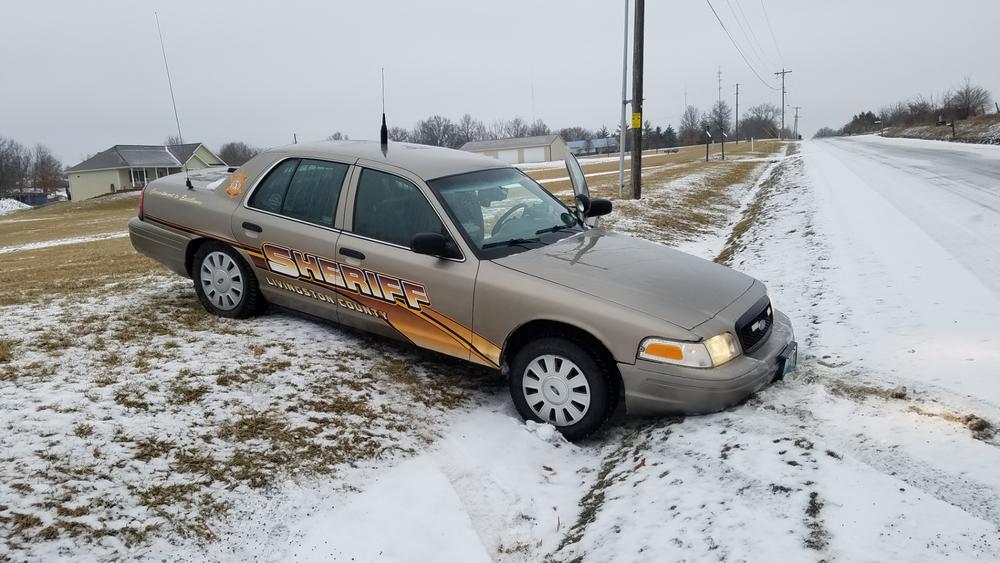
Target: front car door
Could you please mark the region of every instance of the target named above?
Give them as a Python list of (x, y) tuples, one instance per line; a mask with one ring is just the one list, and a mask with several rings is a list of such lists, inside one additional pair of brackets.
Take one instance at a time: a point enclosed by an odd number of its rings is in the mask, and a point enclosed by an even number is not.
[(332, 259), (339, 235), (338, 218), (343, 215), (343, 201), (346, 197), (345, 185), (352, 169), (351, 164), (320, 159), (292, 157), (277, 160), (261, 177), (232, 216), (232, 230), (239, 243), (244, 245), (252, 260), (261, 290), (268, 300), (277, 304), (333, 320), (339, 320), (333, 273), (335, 269)]
[[(366, 330), (408, 340), (419, 346), (497, 368), (495, 354), (483, 353), (477, 348), (472, 335), (473, 293), (479, 264), (423, 181), (406, 171), (385, 164), (360, 160), (356, 176), (349, 189), (348, 208), (344, 218), (344, 229), (338, 241), (337, 254), (347, 290), (353, 294), (341, 304), (340, 321)], [(414, 235), (423, 232), (440, 233), (452, 239), (461, 251), (462, 258), (444, 258), (414, 253), (408, 246)]]
[[(564, 159), (574, 193), (574, 196), (583, 195), (590, 199), (589, 187), (584, 173), (580, 164), (575, 156), (571, 152), (567, 151)], [(585, 220), (588, 226), (594, 227), (597, 226), (598, 220), (596, 216)]]

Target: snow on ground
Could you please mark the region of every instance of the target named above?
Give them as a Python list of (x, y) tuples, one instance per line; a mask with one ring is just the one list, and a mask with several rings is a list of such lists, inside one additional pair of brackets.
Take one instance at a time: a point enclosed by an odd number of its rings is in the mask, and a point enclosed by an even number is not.
[(85, 243), (118, 238), (122, 238), (128, 236), (128, 232), (112, 232), (93, 235), (51, 240), (25, 244), (8, 246), (0, 246), (0, 254), (5, 254), (15, 252), (41, 249), (56, 246)]
[[(826, 170), (819, 147), (806, 143), (804, 159), (786, 159), (773, 182), (764, 183), (764, 206), (731, 264), (767, 282), (775, 305), (792, 317), (802, 349), (800, 369), (794, 376), (763, 391), (745, 405), (717, 415), (691, 417), (668, 426), (655, 422), (626, 438), (601, 490), (607, 500), (576, 541), (555, 555), (561, 561), (580, 556), (585, 561), (639, 561), (655, 559), (836, 560), (992, 560), (1000, 556), (1000, 478), (995, 469), (1000, 461), (1000, 447), (987, 420), (998, 420), (995, 386), (975, 400), (929, 383), (939, 365), (909, 361), (907, 371), (892, 369), (893, 361), (907, 361), (907, 351), (892, 346), (897, 336), (881, 325), (880, 315), (897, 322), (906, 315), (920, 317), (922, 304), (935, 300), (961, 306), (963, 297), (896, 293), (889, 285), (919, 279), (919, 262), (892, 262), (893, 269), (875, 268), (871, 258), (889, 256), (896, 239), (857, 236), (895, 230), (912, 235), (905, 217), (873, 204), (865, 227), (840, 219), (844, 213), (859, 213), (858, 199), (870, 192), (869, 186), (841, 175), (834, 189), (813, 184), (817, 175), (837, 174)], [(963, 292), (983, 293), (953, 261), (940, 264)], [(853, 275), (879, 275), (856, 285), (843, 283)], [(997, 371), (994, 363), (979, 364), (980, 376)], [(976, 313), (959, 309), (955, 316), (963, 321)], [(996, 338), (998, 328), (986, 328), (982, 338)], [(907, 299), (916, 299), (906, 311), (895, 309)], [(869, 342), (863, 351), (853, 344)], [(930, 324), (923, 331), (937, 333)]]
[[(916, 560), (998, 560), (1000, 553), (1000, 443), (992, 426), (1000, 419), (1000, 388), (997, 382), (998, 296), (913, 214), (885, 194), (905, 186), (929, 195), (938, 187), (913, 173), (868, 175), (862, 156), (845, 155), (828, 143), (801, 143), (802, 154), (747, 164), (751, 179), (725, 190), (705, 191), (725, 170), (717, 168), (649, 187), (640, 202), (622, 202), (606, 223), (728, 264), (766, 281), (775, 306), (791, 316), (801, 347), (798, 372), (726, 412), (699, 417), (633, 420), (618, 415), (609, 429), (580, 444), (568, 444), (548, 425), (525, 424), (516, 416), (503, 387), (486, 385), (481, 372), (384, 341), (278, 312), (246, 323), (211, 318), (198, 310), (188, 281), (158, 278), (107, 297), (23, 305), (1, 310), (0, 342), (14, 340), (12, 364), (18, 384), (0, 386), (0, 422), (5, 430), (0, 461), (0, 524), (25, 557), (39, 560), (119, 557), (176, 560), (409, 561)], [(698, 235), (685, 237), (662, 209), (680, 202), (704, 204), (705, 217), (690, 214)], [(965, 212), (956, 204), (941, 208), (942, 215)], [(151, 320), (134, 321), (137, 309)]]
[(5, 199), (0, 199), (0, 215), (2, 215), (16, 211), (30, 208), (30, 206), (17, 200), (4, 198)]
[(0, 456), (0, 556), (43, 561), (116, 558), (249, 559), (268, 555), (262, 545), (277, 544), (304, 506), (346, 494), (368, 473), (421, 450), (440, 435), (443, 423), (492, 390), (482, 370), (321, 323), (277, 312), (248, 322), (215, 318), (200, 309), (189, 282), (172, 276), (144, 278), (142, 283), (107, 287), (94, 297), (81, 296), (0, 308)]

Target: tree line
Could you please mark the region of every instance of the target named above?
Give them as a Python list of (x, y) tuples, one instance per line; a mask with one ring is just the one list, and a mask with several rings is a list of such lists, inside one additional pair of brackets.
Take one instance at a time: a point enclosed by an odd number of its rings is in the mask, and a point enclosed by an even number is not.
[(852, 116), (850, 121), (837, 130), (825, 126), (815, 133), (817, 138), (868, 133), (876, 131), (883, 127), (907, 127), (921, 125), (933, 125), (987, 114), (991, 111), (992, 96), (989, 90), (972, 83), (970, 78), (966, 78), (962, 85), (948, 90), (940, 96), (919, 96), (882, 106), (877, 113), (870, 110), (860, 112)]
[[(458, 149), (468, 142), (557, 134), (566, 142), (619, 138), (620, 128), (610, 131), (606, 125), (595, 130), (582, 126), (570, 126), (554, 131), (541, 119), (529, 122), (520, 117), (496, 120), (488, 123), (465, 113), (458, 121), (436, 113), (419, 121), (411, 128), (393, 126), (388, 129), (388, 140), (445, 147)], [(731, 141), (735, 138), (733, 113), (726, 101), (716, 102), (709, 111), (703, 113), (695, 106), (688, 106), (680, 117), (680, 128), (676, 129), (671, 124), (653, 126), (648, 120), (643, 123), (643, 149), (655, 149), (705, 143), (705, 130), (710, 130), (714, 140), (719, 140), (718, 132), (722, 130)], [(760, 104), (747, 109), (739, 123), (739, 136), (744, 139), (778, 137), (780, 108), (770, 104)], [(239, 166), (263, 150), (238, 140), (221, 145), (219, 155), (228, 165)], [(348, 135), (336, 132), (325, 140), (348, 140)], [(626, 150), (631, 149), (631, 135), (626, 135)]]
[(62, 186), (63, 165), (44, 144), (37, 144), (31, 147), (22, 144), (13, 139), (0, 136), (0, 195), (9, 195), (33, 188), (40, 189), (49, 194)]

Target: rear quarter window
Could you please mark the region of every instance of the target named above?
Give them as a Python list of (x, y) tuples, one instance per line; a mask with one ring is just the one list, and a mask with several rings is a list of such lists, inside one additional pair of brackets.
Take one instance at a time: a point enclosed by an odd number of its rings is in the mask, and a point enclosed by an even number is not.
[(262, 181), (247, 203), (249, 207), (303, 221), (329, 227), (333, 226), (337, 205), (349, 165), (341, 163), (307, 159), (289, 159), (278, 164)]

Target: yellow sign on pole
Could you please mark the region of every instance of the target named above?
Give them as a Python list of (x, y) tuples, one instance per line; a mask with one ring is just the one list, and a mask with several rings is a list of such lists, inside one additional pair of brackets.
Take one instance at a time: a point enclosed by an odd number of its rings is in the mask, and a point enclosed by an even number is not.
[(633, 112), (631, 115), (631, 129), (638, 129), (642, 127), (641, 113)]

